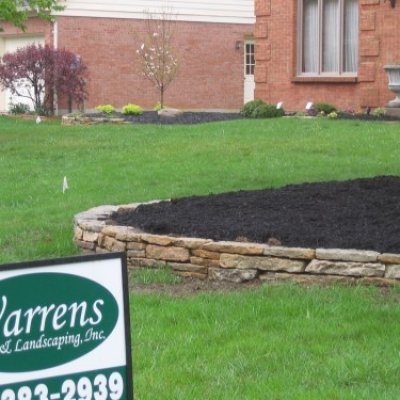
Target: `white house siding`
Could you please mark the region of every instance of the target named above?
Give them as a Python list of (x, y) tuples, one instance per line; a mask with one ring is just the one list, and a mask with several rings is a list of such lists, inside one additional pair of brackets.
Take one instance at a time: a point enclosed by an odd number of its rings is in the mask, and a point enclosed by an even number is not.
[(228, 23), (243, 24), (255, 24), (254, 9), (254, 0), (205, 0), (201, 1), (187, 0), (156, 1), (140, 0), (67, 0), (65, 10), (57, 15), (65, 16), (121, 18), (128, 19), (142, 19), (146, 18), (146, 12), (156, 13), (163, 9), (177, 15), (177, 19), (183, 21)]

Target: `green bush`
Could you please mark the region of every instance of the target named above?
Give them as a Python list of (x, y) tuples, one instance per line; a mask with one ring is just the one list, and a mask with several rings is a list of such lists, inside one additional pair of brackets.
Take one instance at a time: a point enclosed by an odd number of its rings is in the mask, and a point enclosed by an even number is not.
[(379, 118), (383, 118), (386, 114), (386, 110), (383, 108), (380, 107), (375, 109), (370, 113), (374, 116)]
[(241, 109), (241, 113), (247, 118), (268, 118), (279, 117), (284, 115), (284, 110), (281, 108), (277, 110), (276, 105), (267, 103), (261, 100), (255, 100), (246, 103)]
[(338, 118), (338, 114), (334, 111), (330, 113), (326, 116), (331, 119), (335, 119)]
[(321, 112), (322, 112), (327, 115), (333, 112), (335, 112), (337, 111), (336, 107), (331, 104), (322, 102), (318, 102), (313, 105), (313, 106), (316, 111)]
[(103, 113), (110, 114), (114, 112), (115, 112), (115, 107), (113, 105), (109, 104), (105, 105), (99, 105), (95, 107), (97, 111), (99, 111)]
[(162, 103), (158, 102), (154, 105), (153, 110), (156, 111), (160, 111), (161, 109), (161, 104)]
[(144, 111), (139, 105), (129, 103), (122, 108), (122, 113), (126, 115), (139, 115), (143, 114), (143, 110)]
[(31, 112), (30, 107), (26, 104), (22, 103), (18, 103), (14, 104), (11, 103), (9, 106), (9, 112), (15, 115), (20, 114), (31, 114)]

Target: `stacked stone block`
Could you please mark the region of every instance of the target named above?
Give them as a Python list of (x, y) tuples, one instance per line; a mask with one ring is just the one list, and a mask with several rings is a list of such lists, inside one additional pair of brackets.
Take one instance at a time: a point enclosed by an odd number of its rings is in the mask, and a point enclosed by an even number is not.
[(326, 283), (342, 282), (353, 283), (358, 282), (382, 285), (393, 284), (400, 279), (400, 255), (361, 250), (319, 249), (288, 247), (246, 242), (216, 241), (208, 239), (149, 234), (131, 227), (109, 225), (111, 213), (121, 208), (135, 209), (139, 204), (120, 206), (104, 206), (91, 209), (75, 216), (74, 242), (86, 253), (126, 252), (129, 267), (156, 268), (170, 267), (177, 275), (214, 280), (224, 280), (238, 283), (255, 280), (268, 281), (291, 281), (303, 283), (312, 282)]

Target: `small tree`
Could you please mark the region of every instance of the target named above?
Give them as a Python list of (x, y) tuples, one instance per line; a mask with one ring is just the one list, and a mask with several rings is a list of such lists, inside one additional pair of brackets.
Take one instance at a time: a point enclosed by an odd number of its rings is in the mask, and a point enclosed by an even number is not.
[(5, 54), (0, 60), (0, 85), (4, 88), (10, 90), (13, 95), (30, 99), (32, 102), (34, 110), (38, 113), (54, 113), (54, 95), (59, 97), (66, 96), (70, 103), (73, 101), (80, 105), (87, 96), (85, 78), (87, 74), (87, 67), (78, 56), (65, 49), (54, 49), (48, 46), (34, 45), (29, 45), (14, 52)]
[[(52, 21), (52, 12), (56, 11), (60, 11), (64, 9), (60, 0), (0, 0), (0, 20), (9, 22), (24, 31), (26, 27), (25, 25), (26, 21), (30, 15), (36, 15), (45, 20)], [(0, 27), (0, 31), (2, 31), (1, 25)]]
[(178, 70), (178, 61), (174, 45), (174, 38), (176, 27), (176, 17), (164, 10), (158, 14), (147, 13), (147, 18), (145, 24), (145, 36), (140, 47), (137, 51), (145, 78), (149, 80), (155, 85), (159, 92), (159, 100), (162, 109), (164, 104), (164, 94), (170, 84), (176, 77)]

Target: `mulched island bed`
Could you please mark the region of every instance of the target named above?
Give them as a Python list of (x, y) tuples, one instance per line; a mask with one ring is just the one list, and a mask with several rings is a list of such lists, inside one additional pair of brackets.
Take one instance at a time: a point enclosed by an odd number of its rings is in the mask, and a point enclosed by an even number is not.
[[(146, 111), (140, 115), (125, 115), (119, 112), (115, 112), (111, 114), (99, 113), (89, 113), (85, 115), (89, 117), (106, 118), (120, 118), (126, 121), (135, 124), (159, 124), (163, 125), (186, 124), (196, 124), (212, 122), (235, 120), (242, 119), (246, 119), (243, 115), (237, 112), (190, 112), (188, 111), (184, 112), (180, 115), (173, 117), (159, 116), (156, 111)], [(376, 116), (371, 114), (361, 113), (338, 112), (338, 119), (372, 121), (400, 122), (400, 118), (393, 116)], [(293, 116), (297, 114), (293, 112), (294, 113), (288, 113), (287, 116)]]
[[(234, 112), (185, 112), (179, 115), (173, 117), (159, 116), (156, 111), (146, 111), (140, 115), (126, 115), (116, 112), (107, 117), (113, 117), (122, 118), (126, 121), (135, 124), (160, 124), (164, 125), (181, 124), (195, 124), (202, 123), (223, 121), (241, 119), (245, 118), (240, 113)], [(106, 117), (108, 115), (99, 113), (86, 114), (93, 117)]]
[(121, 211), (112, 215), (114, 224), (138, 227), (147, 233), (170, 234), (219, 240), (235, 240), (265, 243), (272, 238), (272, 242), (286, 246), (376, 250), (380, 252), (400, 253), (400, 177), (386, 176), (338, 182), (308, 183), (297, 185), (289, 185), (284, 188), (234, 192), (205, 196), (196, 196), (140, 206), (134, 211)]

